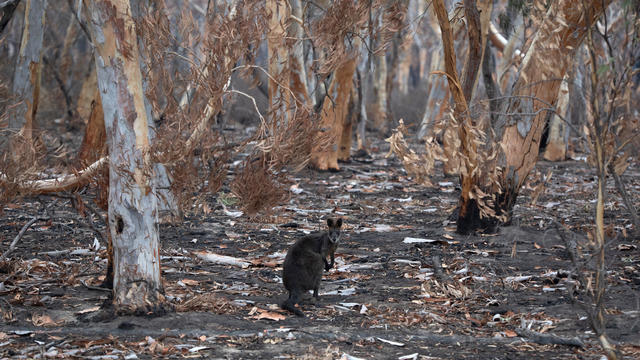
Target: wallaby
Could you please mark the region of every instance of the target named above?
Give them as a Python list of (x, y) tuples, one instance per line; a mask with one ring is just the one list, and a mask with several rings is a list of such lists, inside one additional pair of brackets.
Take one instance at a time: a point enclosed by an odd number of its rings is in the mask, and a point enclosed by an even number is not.
[[(328, 243), (327, 252), (322, 254), (325, 266), (325, 271), (329, 271), (334, 265), (335, 255), (336, 250), (342, 235), (341, 230), (342, 222), (342, 218), (327, 218), (327, 224), (329, 228), (326, 233), (328, 238)], [(331, 256), (330, 257), (330, 264), (326, 259), (327, 255)]]
[[(313, 290), (313, 295), (317, 300), (319, 287), (322, 276), (323, 266), (326, 271), (334, 264), (334, 253), (340, 238), (340, 228), (342, 224), (342, 219), (327, 218), (327, 223), (329, 230), (324, 232), (308, 234), (297, 241), (289, 250), (285, 258), (283, 265), (283, 282), (285, 287), (289, 293), (289, 298), (281, 304), (281, 308), (287, 310), (299, 316), (304, 316), (303, 312), (295, 306), (300, 300), (303, 293), (309, 290)], [(327, 254), (331, 256), (331, 265), (326, 259)]]

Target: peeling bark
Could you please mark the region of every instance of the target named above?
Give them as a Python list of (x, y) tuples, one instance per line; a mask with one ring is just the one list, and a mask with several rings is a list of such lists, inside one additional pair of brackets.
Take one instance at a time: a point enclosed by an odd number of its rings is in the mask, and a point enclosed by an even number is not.
[(109, 207), (108, 216), (114, 251), (114, 307), (117, 314), (146, 314), (164, 311), (166, 304), (162, 290), (158, 236), (158, 206), (154, 187), (152, 166), (149, 152), (151, 136), (149, 126), (150, 111), (145, 105), (135, 25), (132, 19), (129, 0), (85, 0), (84, 4), (95, 49), (95, 58), (110, 157), (109, 178)]

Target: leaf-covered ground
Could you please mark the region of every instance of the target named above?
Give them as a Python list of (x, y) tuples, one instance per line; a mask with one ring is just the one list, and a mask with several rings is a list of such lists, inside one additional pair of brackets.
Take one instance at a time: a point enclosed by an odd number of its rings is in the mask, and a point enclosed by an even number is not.
[[(272, 215), (251, 219), (238, 215), (236, 206), (226, 187), (199, 215), (188, 214), (182, 221), (161, 225), (162, 268), (166, 294), (177, 310), (162, 317), (95, 318), (109, 293), (94, 289), (105, 270), (104, 247), (66, 199), (60, 199), (48, 210), (52, 220), (36, 222), (19, 242), (13, 255), (0, 267), (0, 357), (31, 358), (144, 358), (153, 357), (364, 359), (531, 359), (596, 359), (602, 355), (582, 309), (572, 304), (569, 292), (573, 284), (573, 267), (554, 223), (565, 224), (564, 238), (589, 239), (594, 211), (595, 175), (583, 161), (538, 164), (538, 179), (552, 171), (544, 190), (535, 179), (524, 190), (515, 209), (514, 223), (495, 235), (459, 236), (449, 218), (457, 203), (457, 179), (436, 177), (439, 188), (426, 188), (412, 183), (396, 159), (384, 157), (387, 145), (378, 139), (371, 158), (356, 158), (337, 173), (320, 173), (309, 170), (293, 175), (292, 196), (286, 205), (275, 208)], [(609, 240), (607, 244), (607, 333), (628, 357), (640, 358), (640, 242), (631, 232), (629, 217), (611, 181), (606, 211)], [(324, 275), (318, 302), (309, 297), (301, 306), (307, 317), (298, 318), (278, 309), (286, 295), (281, 282), (281, 263), (288, 247), (306, 232), (322, 228), (326, 216), (332, 212), (345, 218), (345, 236), (337, 252), (336, 267)], [(42, 215), (43, 205), (33, 199), (7, 205), (0, 221), (0, 249), (3, 253), (23, 226), (35, 216)], [(640, 164), (634, 163), (623, 176), (635, 205), (640, 203)], [(211, 263), (198, 256), (209, 253), (230, 256), (245, 262), (237, 266)], [(568, 344), (550, 345), (532, 335), (552, 335)], [(94, 218), (95, 227), (104, 231), (104, 225)]]

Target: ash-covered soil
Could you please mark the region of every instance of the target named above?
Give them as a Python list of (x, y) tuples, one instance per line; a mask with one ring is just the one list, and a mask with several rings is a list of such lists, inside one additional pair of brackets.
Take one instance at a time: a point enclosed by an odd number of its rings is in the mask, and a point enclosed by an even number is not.
[[(588, 241), (593, 222), (596, 177), (584, 162), (539, 163), (537, 172), (554, 174), (534, 203), (537, 181), (525, 187), (515, 210), (513, 224), (492, 235), (459, 236), (450, 217), (458, 201), (457, 179), (436, 176), (437, 189), (415, 185), (395, 158), (384, 158), (388, 146), (378, 139), (369, 158), (356, 158), (336, 173), (307, 170), (292, 175), (291, 199), (268, 215), (251, 219), (239, 214), (233, 197), (226, 187), (210, 201), (208, 209), (160, 226), (162, 265), (165, 293), (177, 311), (156, 317), (96, 318), (100, 307), (109, 297), (109, 293), (92, 288), (100, 283), (106, 265), (104, 246), (66, 198), (59, 198), (49, 210), (50, 220), (36, 222), (19, 242), (17, 248), (0, 269), (0, 305), (3, 321), (0, 327), (0, 357), (31, 358), (108, 358), (193, 357), (247, 359), (296, 358), (323, 359), (533, 359), (596, 359), (602, 354), (583, 309), (572, 303), (574, 269), (566, 249), (566, 238)], [(640, 357), (640, 242), (630, 226), (629, 217), (611, 181), (606, 209), (608, 230), (606, 311), (607, 333), (628, 357)], [(307, 318), (299, 318), (279, 309), (278, 305), (286, 296), (281, 279), (281, 265), (288, 247), (305, 232), (321, 229), (328, 214), (338, 214), (345, 219), (345, 235), (337, 252), (336, 266), (324, 275), (318, 302), (309, 297), (301, 304)], [(4, 252), (24, 225), (54, 199), (46, 197), (8, 204), (0, 221), (0, 251)], [(640, 203), (640, 164), (634, 163), (623, 176), (635, 204)], [(234, 257), (247, 263), (241, 266), (209, 263), (197, 255), (205, 252)], [(523, 332), (522, 328), (564, 340), (566, 344), (550, 345)], [(554, 224), (564, 224), (563, 239)], [(104, 224), (93, 218), (96, 227), (104, 232)]]

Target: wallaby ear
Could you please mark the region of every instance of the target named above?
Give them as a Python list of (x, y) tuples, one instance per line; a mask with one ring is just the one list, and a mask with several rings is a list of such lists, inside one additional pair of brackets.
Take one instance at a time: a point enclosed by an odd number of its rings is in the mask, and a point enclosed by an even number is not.
[(336, 227), (340, 228), (342, 226), (342, 222), (343, 222), (342, 218), (338, 218), (336, 222), (335, 223)]
[(333, 227), (334, 221), (334, 219), (330, 217), (329, 218), (328, 217), (326, 221), (328, 226), (329, 227), (331, 227), (329, 228)]

